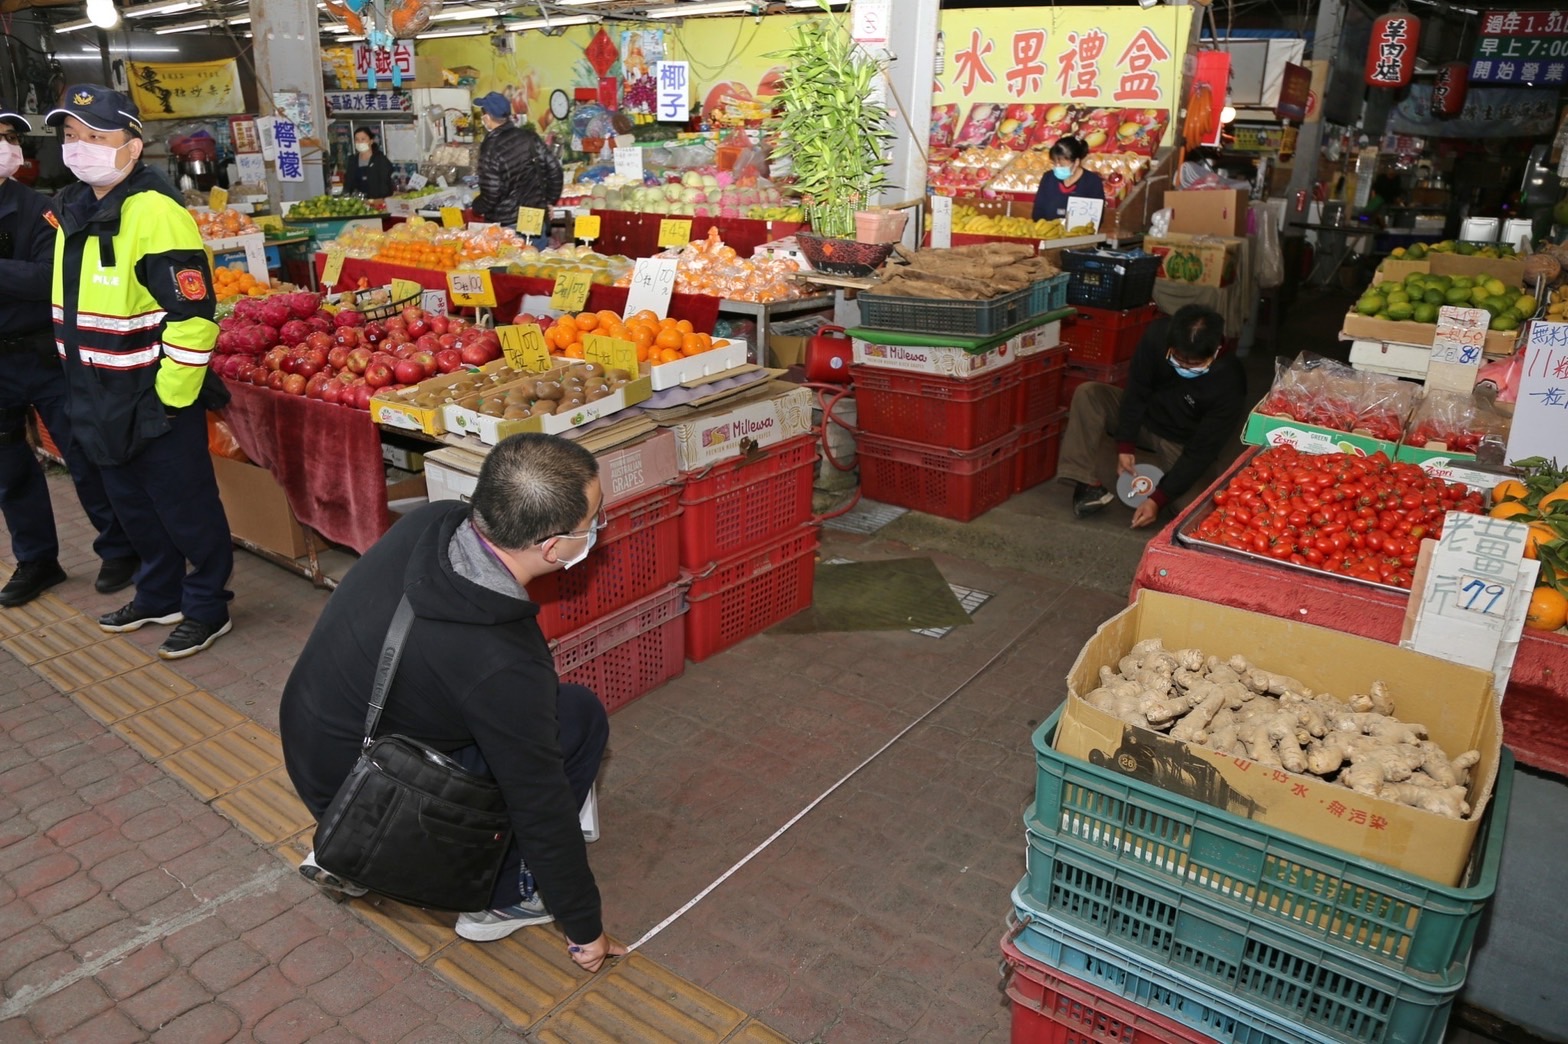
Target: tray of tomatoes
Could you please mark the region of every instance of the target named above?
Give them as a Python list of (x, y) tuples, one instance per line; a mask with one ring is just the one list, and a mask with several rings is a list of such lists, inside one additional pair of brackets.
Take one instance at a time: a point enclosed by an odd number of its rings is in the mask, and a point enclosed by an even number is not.
[(1409, 593), (1421, 540), (1438, 538), (1446, 512), (1483, 513), (1483, 492), (1432, 477), (1415, 464), (1393, 461), (1381, 452), (1366, 457), (1348, 453), (1308, 454), (1286, 444), (1265, 449), (1239, 464), (1226, 483), (1195, 508), (1176, 530), (1181, 544), (1320, 573), (1399, 593)]

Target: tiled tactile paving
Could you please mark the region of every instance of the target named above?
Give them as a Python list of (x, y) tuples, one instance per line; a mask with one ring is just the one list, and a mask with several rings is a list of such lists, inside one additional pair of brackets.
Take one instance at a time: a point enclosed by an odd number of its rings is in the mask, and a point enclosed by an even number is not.
[(44, 661), (109, 639), (111, 635), (101, 629), (94, 620), (78, 615), (23, 631), (0, 642), (2, 646), (25, 665), (32, 666)]
[(424, 962), (457, 939), (453, 929), (457, 914), (424, 910), (379, 897), (367, 897), (353, 901), (353, 907), (358, 914), (376, 926), (396, 944), (420, 962)]
[(450, 982), (525, 1029), (544, 1017), (581, 986), (587, 975), (570, 962), (560, 932), (549, 925), (521, 930), (501, 941), (479, 945), (462, 943), (446, 948), (430, 967)]
[(636, 953), (601, 974), (531, 1034), (547, 1044), (576, 1044), (665, 1039), (685, 1042), (722, 1041), (747, 1019), (746, 1013)]
[(36, 664), (34, 669), (60, 691), (70, 693), (92, 684), (103, 682), (124, 673), (153, 663), (153, 657), (136, 645), (120, 637), (111, 638)]
[(237, 787), (212, 801), (212, 807), (224, 814), (262, 843), (270, 846), (296, 835), (315, 822), (296, 794), (285, 772), (279, 769)]
[(200, 691), (192, 691), (124, 719), (116, 724), (116, 731), (151, 760), (160, 760), (249, 720), (210, 694)]
[(76, 609), (52, 595), (45, 594), (22, 606), (8, 609), (0, 610), (0, 638), (9, 638), (24, 632), (40, 628), (79, 615)]
[(192, 683), (160, 663), (151, 662), (144, 666), (87, 686), (74, 692), (74, 698), (89, 714), (106, 724), (111, 724), (195, 690)]
[(726, 1039), (725, 1044), (794, 1044), (789, 1038), (762, 1023), (753, 1020)]
[[(186, 748), (163, 759), (162, 766), (184, 782), (201, 798), (208, 801), (281, 766), (282, 762), (281, 746), (275, 736), (252, 721), (247, 720), (242, 724)], [(147, 714), (157, 714), (159, 708)]]

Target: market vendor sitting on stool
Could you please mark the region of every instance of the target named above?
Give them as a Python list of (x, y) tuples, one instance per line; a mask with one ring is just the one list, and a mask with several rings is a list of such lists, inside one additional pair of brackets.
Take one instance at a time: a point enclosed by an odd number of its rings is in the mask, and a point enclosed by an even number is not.
[(1236, 358), (1220, 351), (1225, 323), (1218, 313), (1201, 305), (1186, 305), (1170, 317), (1161, 317), (1148, 326), (1135, 352), (1126, 389), (1092, 381), (1079, 386), (1073, 396), (1060, 456), (1059, 477), (1074, 483), (1073, 511), (1079, 517), (1097, 512), (1117, 498), (1112, 486), (1119, 474), (1133, 474), (1140, 451), (1165, 473), (1153, 493), (1135, 511), (1130, 525), (1137, 529), (1153, 523), (1161, 507), (1184, 494), (1213, 466), (1223, 445), (1241, 423), (1246, 407), (1246, 376)]
[(1105, 200), (1103, 181), (1099, 175), (1084, 168), (1083, 162), (1089, 153), (1088, 145), (1078, 137), (1066, 136), (1059, 139), (1050, 149), (1049, 157), (1053, 165), (1042, 178), (1033, 203), (1032, 219), (1036, 221), (1066, 219), (1068, 201), (1072, 199)]

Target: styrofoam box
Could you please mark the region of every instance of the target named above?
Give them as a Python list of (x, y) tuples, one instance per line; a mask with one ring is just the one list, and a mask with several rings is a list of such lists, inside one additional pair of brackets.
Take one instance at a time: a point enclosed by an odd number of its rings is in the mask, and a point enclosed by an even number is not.
[(482, 456), (457, 447), (444, 447), (425, 454), (425, 472), (429, 499), (433, 502), (447, 500), (469, 501), (476, 487), (479, 470), (484, 460)]
[(721, 461), (741, 456), (750, 447), (767, 447), (810, 431), (814, 397), (810, 389), (776, 382), (776, 391), (771, 395), (736, 406), (721, 407), (692, 416), (671, 426), (676, 441), (679, 468), (683, 471), (700, 469)]
[(649, 367), (653, 390), (657, 392), (702, 378), (715, 376), (745, 364), (748, 358), (748, 345), (744, 340), (734, 339), (727, 345), (678, 360)]
[(945, 377), (964, 379), (991, 372), (1016, 362), (1017, 356), (1010, 341), (984, 353), (972, 353), (960, 348), (940, 346), (909, 346), (877, 344), (855, 338), (852, 345), (853, 363), (877, 368), (929, 374)]
[(1022, 358), (1055, 348), (1061, 343), (1061, 321), (1057, 320), (1017, 334), (1009, 342), (1015, 356)]
[[(676, 440), (670, 431), (660, 430), (635, 443), (596, 454), (605, 506), (610, 507), (678, 479)], [(424, 462), (429, 500), (468, 500), (472, 496), (484, 458), (482, 454), (459, 447), (444, 447), (425, 454)]]

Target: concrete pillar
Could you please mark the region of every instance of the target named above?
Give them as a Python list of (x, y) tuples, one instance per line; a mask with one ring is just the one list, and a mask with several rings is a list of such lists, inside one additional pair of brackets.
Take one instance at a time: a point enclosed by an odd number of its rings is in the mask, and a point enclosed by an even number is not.
[(251, 0), (250, 7), (253, 50), (261, 115), (273, 115), (271, 92), (300, 91), (309, 98), (315, 144), (302, 147), (305, 178), (303, 182), (278, 183), (273, 169), (269, 167), (269, 189), (276, 200), (298, 200), (322, 194), (326, 191), (320, 143), (325, 140), (326, 126), (317, 9), (314, 0)]
[(895, 137), (890, 143), (891, 163), (888, 173), (888, 186), (879, 202), (894, 203), (924, 195), (927, 176), (926, 150), (929, 137), (937, 40), (940, 18), (940, 0), (895, 0), (888, 49), (891, 59), (886, 71), (893, 90), (885, 93), (888, 106), (893, 115)]
[[(1292, 175), (1286, 194), (1288, 212), (1293, 205), (1296, 193), (1304, 189), (1310, 192), (1316, 180), (1324, 126), (1323, 114), (1319, 112), (1319, 120), (1305, 124), (1300, 128), (1293, 162)], [(1345, 0), (1322, 0), (1318, 10), (1310, 58), (1327, 60), (1328, 66), (1319, 106), (1326, 97), (1334, 74), (1334, 52), (1340, 45), (1345, 12)], [(1285, 235), (1299, 235), (1301, 230), (1294, 230), (1287, 221)]]

